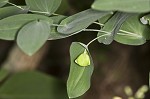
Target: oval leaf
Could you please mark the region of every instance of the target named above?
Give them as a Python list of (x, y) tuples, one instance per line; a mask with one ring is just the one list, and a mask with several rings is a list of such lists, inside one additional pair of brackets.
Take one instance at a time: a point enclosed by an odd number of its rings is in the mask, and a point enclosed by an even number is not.
[[(76, 34), (78, 33), (80, 32), (78, 32), (71, 34), (63, 34), (58, 32), (57, 29), (58, 26), (51, 26), (51, 31), (49, 37), (48, 41), (49, 40), (54, 40), (66, 38)], [(53, 23), (57, 25), (58, 23), (59, 25), (61, 21), (66, 18), (66, 16), (60, 15), (56, 16), (50, 17), (54, 22)]]
[(37, 11), (38, 13), (38, 11), (47, 13), (49, 15), (53, 14), (58, 8), (60, 5), (62, 0), (25, 0), (27, 5), (28, 7), (29, 5), (30, 10)]
[(92, 8), (97, 10), (110, 11), (114, 11), (118, 10), (116, 11), (135, 12), (140, 13), (145, 12), (149, 12), (150, 10), (150, 0), (94, 0), (96, 1), (92, 4)]
[(95, 21), (100, 18), (110, 13), (111, 12), (106, 12), (98, 11), (90, 9), (86, 10), (71, 16), (63, 20), (60, 24), (61, 25), (65, 25), (63, 26), (59, 27), (58, 26), (57, 31), (63, 34), (71, 34), (79, 31), (86, 28)]
[(46, 41), (48, 40), (50, 32), (50, 24), (48, 22), (41, 20), (37, 21), (34, 21), (27, 24), (22, 28), (21, 29), (18, 34), (17, 39), (17, 43), (20, 48), (27, 54), (31, 56), (32, 55), (43, 46)]
[(141, 45), (145, 43), (146, 41), (146, 39), (150, 39), (150, 29), (146, 26), (140, 23), (139, 20), (139, 15), (135, 15), (131, 17), (129, 17), (126, 21), (126, 23), (125, 21), (117, 34), (116, 36), (115, 34), (115, 41), (116, 41), (123, 44), (132, 45)]
[(105, 31), (106, 31), (106, 33), (104, 32), (99, 32), (97, 36), (99, 37), (98, 41), (101, 43), (105, 44), (109, 44), (113, 41), (114, 37), (114, 36), (119, 30), (124, 21), (128, 18), (126, 17), (128, 17), (132, 14), (126, 13), (118, 12), (116, 13), (105, 23), (103, 28), (100, 30)]
[(5, 5), (6, 5), (9, 0), (0, 0), (0, 7), (4, 6)]
[[(27, 13), (27, 10), (23, 10), (18, 8), (14, 6), (10, 6), (6, 7), (0, 8), (0, 19), (6, 18), (6, 17), (18, 14)], [(25, 8), (24, 6), (23, 8)]]
[[(70, 72), (69, 77), (67, 83), (67, 89), (68, 95), (71, 99), (72, 98), (78, 97), (84, 94), (90, 87), (90, 82), (91, 76), (93, 72), (93, 62), (89, 52), (87, 48), (84, 44), (76, 42), (72, 43), (72, 44), (70, 48), (71, 62)], [(75, 61), (79, 56), (80, 58), (80, 55), (84, 53), (85, 49), (86, 50), (88, 55), (90, 58), (90, 66), (89, 64), (85, 64), (89, 66), (80, 66), (81, 64), (79, 63), (78, 65)], [(81, 60), (85, 61), (84, 60), (83, 58), (79, 61), (83, 61)], [(89, 63), (89, 60), (88, 61)]]
[(65, 84), (62, 82), (52, 77), (41, 73), (36, 71), (25, 71), (27, 72), (23, 72), (17, 73), (13, 75), (4, 82), (0, 89), (0, 98), (3, 99), (67, 99), (67, 94), (65, 88)]
[(16, 15), (5, 18), (1, 20), (0, 21), (0, 39), (10, 40), (14, 40), (15, 39), (20, 28), (29, 22), (33, 21), (34, 20), (38, 20), (40, 19), (48, 21), (50, 23), (52, 23), (53, 20), (48, 17), (42, 15), (30, 14), (18, 14), (20, 15)]

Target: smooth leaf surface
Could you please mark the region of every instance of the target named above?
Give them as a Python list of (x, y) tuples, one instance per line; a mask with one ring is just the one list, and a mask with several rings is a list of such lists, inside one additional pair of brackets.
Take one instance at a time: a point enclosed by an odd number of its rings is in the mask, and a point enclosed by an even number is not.
[[(80, 32), (77, 32), (73, 34), (63, 34), (58, 32), (57, 29), (58, 26), (51, 26), (52, 29), (51, 30), (50, 35), (48, 40), (54, 40), (66, 38), (76, 34)], [(50, 18), (55, 21), (53, 23), (57, 25), (58, 23), (59, 25), (61, 21), (66, 18), (66, 16), (60, 15), (51, 17)], [(60, 27), (61, 27), (61, 26), (60, 25)]]
[[(89, 52), (87, 48), (84, 44), (78, 42), (74, 42), (74, 44), (73, 42), (70, 48), (71, 64), (69, 77), (67, 83), (67, 89), (68, 95), (71, 99), (72, 98), (78, 97), (82, 95), (90, 88), (90, 84), (91, 76), (93, 72), (93, 62)], [(76, 63), (75, 60), (86, 50), (88, 54), (90, 57), (90, 65), (85, 67), (83, 67)]]
[(36, 11), (45, 12), (49, 15), (53, 14), (58, 8), (60, 5), (62, 0), (25, 0), (27, 5), (28, 7), (29, 5), (30, 10)]
[(7, 4), (8, 0), (0, 0), (0, 7), (1, 7)]
[(111, 43), (114, 39), (115, 34), (119, 31), (120, 28), (123, 23), (127, 18), (128, 17), (132, 14), (126, 13), (118, 12), (116, 13), (105, 23), (103, 28), (100, 30), (105, 31), (106, 31), (106, 33), (104, 32), (99, 32), (97, 36), (99, 37), (98, 41), (101, 43), (106, 44), (106, 45)]
[(139, 20), (139, 15), (135, 15), (129, 18), (125, 21), (117, 34), (116, 36), (115, 34), (115, 41), (116, 41), (123, 44), (132, 45), (141, 45), (145, 43), (147, 38), (148, 41), (150, 38), (150, 28), (149, 28), (145, 25), (142, 24)]
[(101, 18), (98, 20), (101, 25), (104, 26), (105, 23), (109, 21), (108, 20), (113, 16), (113, 14), (110, 14), (106, 15), (106, 16)]
[(63, 34), (71, 34), (79, 31), (86, 28), (95, 21), (104, 16), (110, 13), (111, 12), (106, 12), (98, 11), (90, 9), (83, 11), (74, 15), (68, 17), (61, 22), (60, 25), (65, 25), (63, 26), (59, 27), (58, 26), (57, 31)]
[(29, 22), (36, 20), (39, 20), (40, 19), (48, 21), (50, 23), (52, 23), (53, 20), (48, 17), (42, 15), (30, 14), (18, 14), (20, 15), (16, 15), (5, 18), (1, 20), (0, 21), (0, 39), (10, 40), (14, 40), (16, 37), (19, 30), (19, 29), (23, 28), (21, 27), (23, 26)]
[[(57, 26), (51, 26), (51, 28), (52, 28), (50, 33), (49, 40), (55, 40), (65, 38), (70, 36), (71, 35), (66, 35), (62, 34), (57, 31)], [(58, 23), (59, 25), (61, 21), (66, 18), (66, 16), (61, 15), (57, 16), (49, 17), (53, 20), (55, 21), (53, 23), (57, 25)]]
[(18, 34), (17, 39), (17, 43), (20, 48), (27, 54), (30, 56), (32, 55), (40, 49), (48, 39), (49, 38), (50, 30), (50, 26), (49, 22), (43, 21), (44, 20), (40, 20), (38, 21), (34, 21), (27, 24), (21, 28)]
[[(23, 10), (13, 6), (10, 6), (6, 7), (0, 8), (0, 19), (6, 18), (6, 17), (14, 15), (19, 14), (27, 13), (27, 10)], [(24, 6), (23, 8), (25, 8)]]
[(67, 94), (66, 92), (64, 83), (50, 76), (43, 74), (39, 72), (31, 71), (27, 72), (23, 72), (12, 75), (0, 88), (0, 99), (67, 99)]
[(116, 11), (131, 12), (138, 12), (136, 13), (149, 12), (150, 10), (150, 0), (94, 0), (96, 1), (92, 4), (92, 8), (97, 10), (108, 11), (114, 11), (118, 10)]

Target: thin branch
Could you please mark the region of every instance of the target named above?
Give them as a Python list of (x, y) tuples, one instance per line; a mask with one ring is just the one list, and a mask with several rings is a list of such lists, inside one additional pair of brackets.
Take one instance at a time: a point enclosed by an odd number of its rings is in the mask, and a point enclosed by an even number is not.
[(92, 43), (98, 39), (105, 36), (109, 35), (110, 34), (106, 34), (99, 36), (92, 40), (87, 44), (87, 47)]
[(110, 32), (105, 31), (101, 30), (91, 29), (83, 29), (83, 31), (87, 31), (96, 32), (102, 32), (108, 34), (110, 34)]
[(92, 22), (95, 24), (102, 26), (104, 26), (104, 24), (97, 22)]
[(7, 3), (18, 8), (22, 10), (26, 10), (20, 6), (19, 6), (7, 1), (4, 1)]
[[(4, 1), (7, 3), (18, 8), (22, 10), (26, 10), (27, 9), (25, 9), (20, 6), (19, 6), (7, 1)], [(27, 11), (35, 13), (48, 14), (49, 16), (49, 12), (44, 12), (31, 10), (29, 10)]]
[(65, 25), (53, 24), (50, 25), (60, 27), (66, 26)]

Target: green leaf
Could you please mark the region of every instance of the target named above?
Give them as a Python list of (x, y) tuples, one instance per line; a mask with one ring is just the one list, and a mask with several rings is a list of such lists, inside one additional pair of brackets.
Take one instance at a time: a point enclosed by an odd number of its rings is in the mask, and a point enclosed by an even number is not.
[(20, 15), (16, 15), (5, 18), (1, 20), (0, 21), (0, 39), (10, 40), (14, 40), (16, 37), (19, 30), (19, 29), (23, 28), (21, 27), (23, 26), (29, 22), (36, 20), (39, 20), (40, 19), (48, 21), (50, 23), (52, 23), (53, 20), (48, 17), (42, 15), (30, 14), (18, 14)]
[(145, 43), (146, 41), (146, 39), (150, 39), (150, 28), (149, 28), (145, 25), (141, 24), (139, 20), (139, 15), (135, 15), (131, 17), (130, 17), (125, 21), (127, 22), (124, 22), (121, 28), (117, 34), (116, 36), (115, 34), (115, 41), (116, 41), (123, 44), (132, 45), (141, 45)]
[(52, 77), (39, 72), (31, 71), (27, 71), (29, 72), (23, 72), (12, 75), (9, 79), (4, 82), (3, 86), (0, 87), (0, 98), (3, 99), (67, 99), (67, 94), (66, 92), (64, 83)]
[(106, 15), (106, 16), (101, 18), (98, 20), (100, 24), (104, 25), (113, 15), (114, 14), (110, 14)]
[(45, 12), (49, 15), (53, 14), (58, 8), (60, 5), (62, 0), (25, 0), (27, 5), (28, 7), (29, 5), (30, 10), (36, 11)]
[(69, 8), (70, 9), (71, 9), (70, 2), (69, 4), (68, 0), (62, 0), (61, 4), (55, 13), (63, 14), (67, 12)]
[(17, 39), (17, 43), (20, 48), (27, 54), (30, 56), (32, 55), (40, 49), (48, 39), (49, 38), (50, 30), (50, 26), (49, 22), (43, 21), (44, 20), (40, 20), (38, 21), (34, 21), (27, 24), (21, 28), (18, 34)]
[(149, 12), (150, 10), (150, 0), (94, 0), (96, 1), (92, 4), (92, 8), (97, 10), (110, 11), (114, 11), (118, 10), (116, 11), (131, 12), (141, 13), (144, 12)]
[[(0, 19), (6, 18), (6, 17), (18, 14), (27, 13), (27, 10), (23, 10), (18, 8), (14, 6), (10, 6), (6, 7), (0, 8)], [(25, 7), (24, 6), (24, 8), (25, 8)]]
[[(69, 35), (64, 35), (58, 32), (57, 30), (57, 26), (51, 26), (51, 28), (52, 28), (50, 33), (49, 40), (55, 40), (65, 38), (71, 36)], [(55, 21), (52, 23), (56, 24), (60, 24), (61, 21), (66, 18), (66, 16), (60, 15), (51, 17), (50, 18)]]
[(0, 82), (3, 81), (7, 76), (8, 78), (8, 76), (10, 73), (11, 72), (3, 68), (1, 68), (0, 71)]
[[(49, 40), (54, 40), (66, 38), (76, 34), (78, 33), (80, 32), (78, 32), (71, 34), (63, 34), (58, 32), (57, 29), (58, 26), (51, 26), (52, 28), (50, 33)], [(57, 16), (50, 17), (53, 21), (54, 19), (54, 24), (59, 24), (62, 20), (66, 18), (66, 16), (59, 15)], [(60, 27), (61, 27), (61, 26), (60, 25)]]
[(111, 12), (106, 12), (98, 11), (90, 9), (83, 11), (74, 15), (70, 16), (62, 21), (60, 24), (61, 25), (65, 25), (63, 26), (59, 27), (58, 26), (57, 31), (63, 34), (71, 34), (82, 30), (83, 29), (87, 28), (88, 26), (98, 19), (110, 13)]
[[(75, 98), (80, 96), (84, 94), (90, 87), (90, 82), (91, 76), (93, 72), (93, 70), (94, 68), (92, 59), (87, 47), (85, 47), (87, 46), (83, 44), (78, 42), (74, 42), (74, 44), (73, 42), (70, 48), (71, 64), (69, 77), (67, 83), (67, 88), (68, 96), (71, 98)], [(75, 61), (79, 56), (80, 58), (80, 55), (84, 53), (85, 49), (86, 50), (88, 55), (90, 58), (90, 65), (86, 66), (80, 66), (80, 62), (78, 65)], [(85, 61), (84, 60), (83, 57), (81, 60)]]
[(114, 36), (119, 30), (124, 21), (128, 18), (126, 17), (128, 17), (132, 14), (127, 13), (117, 12), (104, 24), (104, 27), (100, 30), (102, 31), (106, 31), (106, 33), (104, 32), (99, 32), (97, 36), (99, 37), (98, 41), (101, 43), (106, 44), (106, 45), (112, 43), (113, 39), (114, 41)]
[(9, 0), (0, 0), (0, 7), (4, 6), (5, 5), (6, 5)]
[(58, 23), (59, 25), (61, 21), (67, 17), (63, 15), (59, 15), (50, 17), (54, 22), (53, 23), (57, 25)]

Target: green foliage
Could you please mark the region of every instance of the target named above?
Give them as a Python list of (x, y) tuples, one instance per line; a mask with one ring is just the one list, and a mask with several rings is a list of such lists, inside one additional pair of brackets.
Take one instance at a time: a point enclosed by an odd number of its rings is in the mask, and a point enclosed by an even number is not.
[(38, 72), (28, 71), (30, 72), (23, 72), (12, 75), (0, 88), (0, 98), (3, 99), (67, 99), (67, 96), (64, 84), (60, 81), (54, 78)]
[[(20, 48), (26, 53), (31, 56), (32, 55), (36, 52), (37, 52), (38, 49), (42, 47), (49, 37), (50, 31), (50, 20), (49, 22), (41, 20), (36, 20), (38, 21), (34, 21), (27, 24), (22, 28), (20, 30), (17, 37), (17, 43)], [(51, 23), (53, 22), (52, 20)], [(24, 39), (25, 38), (27, 39)]]
[[(134, 92), (130, 86), (126, 86), (124, 89), (124, 91), (126, 95), (128, 98), (129, 99), (145, 99), (145, 95), (148, 91), (149, 90), (147, 85), (145, 85), (141, 86), (134, 94)], [(112, 98), (114, 99), (124, 99), (121, 97), (116, 96), (114, 97)]]
[(120, 30), (115, 37), (115, 39), (116, 41), (124, 44), (133, 45), (141, 45), (145, 43), (147, 38), (148, 40), (150, 37), (150, 33), (149, 35), (150, 31), (150, 28), (146, 26), (144, 26), (144, 25), (140, 23), (138, 19), (139, 19), (139, 15), (135, 15), (127, 19), (127, 21), (123, 23), (123, 24)]
[(112, 11), (117, 11), (115, 10), (126, 12), (137, 12), (135, 13), (149, 12), (150, 10), (150, 3), (149, 5), (150, 0), (95, 0), (95, 1), (92, 6), (92, 8), (97, 10)]
[(16, 15), (5, 18), (1, 20), (0, 21), (0, 39), (10, 40), (14, 40), (16, 37), (19, 30), (20, 29), (26, 24), (29, 22), (36, 20), (40, 20), (39, 19), (45, 20), (51, 23), (52, 21), (51, 19), (47, 17), (42, 15), (30, 14), (18, 14), (20, 15)]
[(71, 34), (76, 32), (81, 31), (81, 30), (86, 28), (95, 21), (104, 16), (108, 14), (109, 13), (111, 12), (106, 12), (91, 10), (93, 9), (89, 9), (87, 10), (86, 10), (71, 16), (63, 20), (62, 21), (60, 24), (60, 25), (64, 25), (65, 26), (61, 26), (57, 28), (57, 31), (63, 34)]
[(8, 0), (0, 0), (0, 7), (1, 7), (7, 4)]
[[(93, 62), (87, 47), (82, 43), (77, 42), (73, 42), (70, 48), (71, 64), (69, 77), (67, 83), (67, 89), (68, 95), (71, 99), (72, 98), (78, 97), (84, 94), (90, 87), (90, 82), (91, 76), (93, 72)], [(86, 66), (80, 66), (80, 64), (77, 64), (75, 61), (80, 55), (84, 53), (85, 49), (86, 50), (88, 55), (90, 58), (90, 65)], [(82, 59), (83, 61), (85, 60), (83, 59)]]
[[(98, 32), (97, 37), (92, 40), (86, 45), (82, 43), (76, 42), (72, 43), (70, 48), (71, 64), (69, 77), (67, 83), (67, 87), (68, 97), (73, 98), (78, 97), (84, 94), (90, 87), (90, 82), (91, 76), (93, 72), (93, 63), (92, 58), (89, 52), (88, 47), (91, 43), (97, 40), (101, 43), (106, 44), (111, 44), (113, 40), (123, 44), (132, 45), (140, 45), (145, 44), (146, 40), (150, 40), (150, 14), (149, 16), (150, 9), (149, 0), (112, 0), (114, 1), (106, 0), (95, 0), (91, 8), (86, 10), (67, 17), (68, 16), (60, 15), (55, 13), (61, 4), (61, 0), (25, 0), (26, 5), (22, 6), (15, 5), (7, 0), (0, 0), (0, 39), (9, 40), (16, 40), (19, 47), (28, 55), (32, 55), (38, 51), (44, 44), (48, 40), (55, 40), (65, 38), (84, 31), (85, 32), (87, 31)], [(46, 76), (38, 73), (30, 73), (20, 73), (15, 75), (7, 81), (4, 84), (0, 89), (0, 98), (23, 99), (29, 99), (33, 98), (40, 99), (55, 99), (59, 99), (66, 96), (57, 95), (62, 90), (56, 90), (59, 86), (56, 81)], [(102, 28), (100, 29), (86, 29), (92, 24), (96, 24)], [(2, 80), (7, 76), (7, 72), (1, 70), (0, 74), (1, 76), (0, 80)], [(6, 6), (7, 3), (12, 6)], [(51, 89), (55, 91), (53, 92), (49, 91)], [(36, 79), (38, 75), (40, 78)], [(27, 88), (23, 86), (28, 86)], [(51, 93), (55, 95), (55, 97)]]
[[(23, 10), (13, 6), (7, 6), (9, 7), (4, 7), (0, 9), (0, 19), (2, 19), (13, 15), (20, 14), (27, 13), (27, 10)], [(25, 8), (25, 7), (24, 6), (24, 8)]]
[[(101, 43), (108, 44), (112, 43), (112, 42), (114, 39), (115, 34), (119, 31), (120, 28), (123, 23), (131, 14), (127, 13), (116, 12), (105, 24), (103, 28), (102, 29), (101, 28), (102, 32), (101, 31), (99, 32), (97, 36), (99, 37), (102, 36), (104, 37), (102, 37), (97, 40)], [(107, 31), (105, 32), (102, 31)], [(105, 36), (103, 36), (104, 34)]]
[(104, 26), (104, 25), (108, 20), (109, 22), (109, 19), (115, 14), (111, 13), (107, 15), (106, 16), (101, 18), (98, 20), (101, 25)]
[(11, 73), (9, 71), (5, 69), (1, 69), (0, 72), (0, 82), (2, 82), (6, 77), (7, 79), (7, 76)]
[(31, 10), (33, 10), (33, 12), (39, 12), (37, 11), (41, 12), (45, 12), (43, 13), (45, 14), (51, 15), (52, 14), (57, 10), (61, 3), (61, 0), (25, 0), (27, 5), (30, 9)]
[[(55, 26), (51, 26), (52, 28), (52, 29), (49, 36), (49, 40), (53, 40), (65, 38), (71, 35), (64, 35), (58, 32), (57, 30), (57, 26), (53, 25)], [(60, 15), (56, 16), (51, 17), (51, 18), (54, 22), (53, 23), (57, 25), (58, 23), (59, 25), (61, 21), (66, 18), (66, 16)]]

